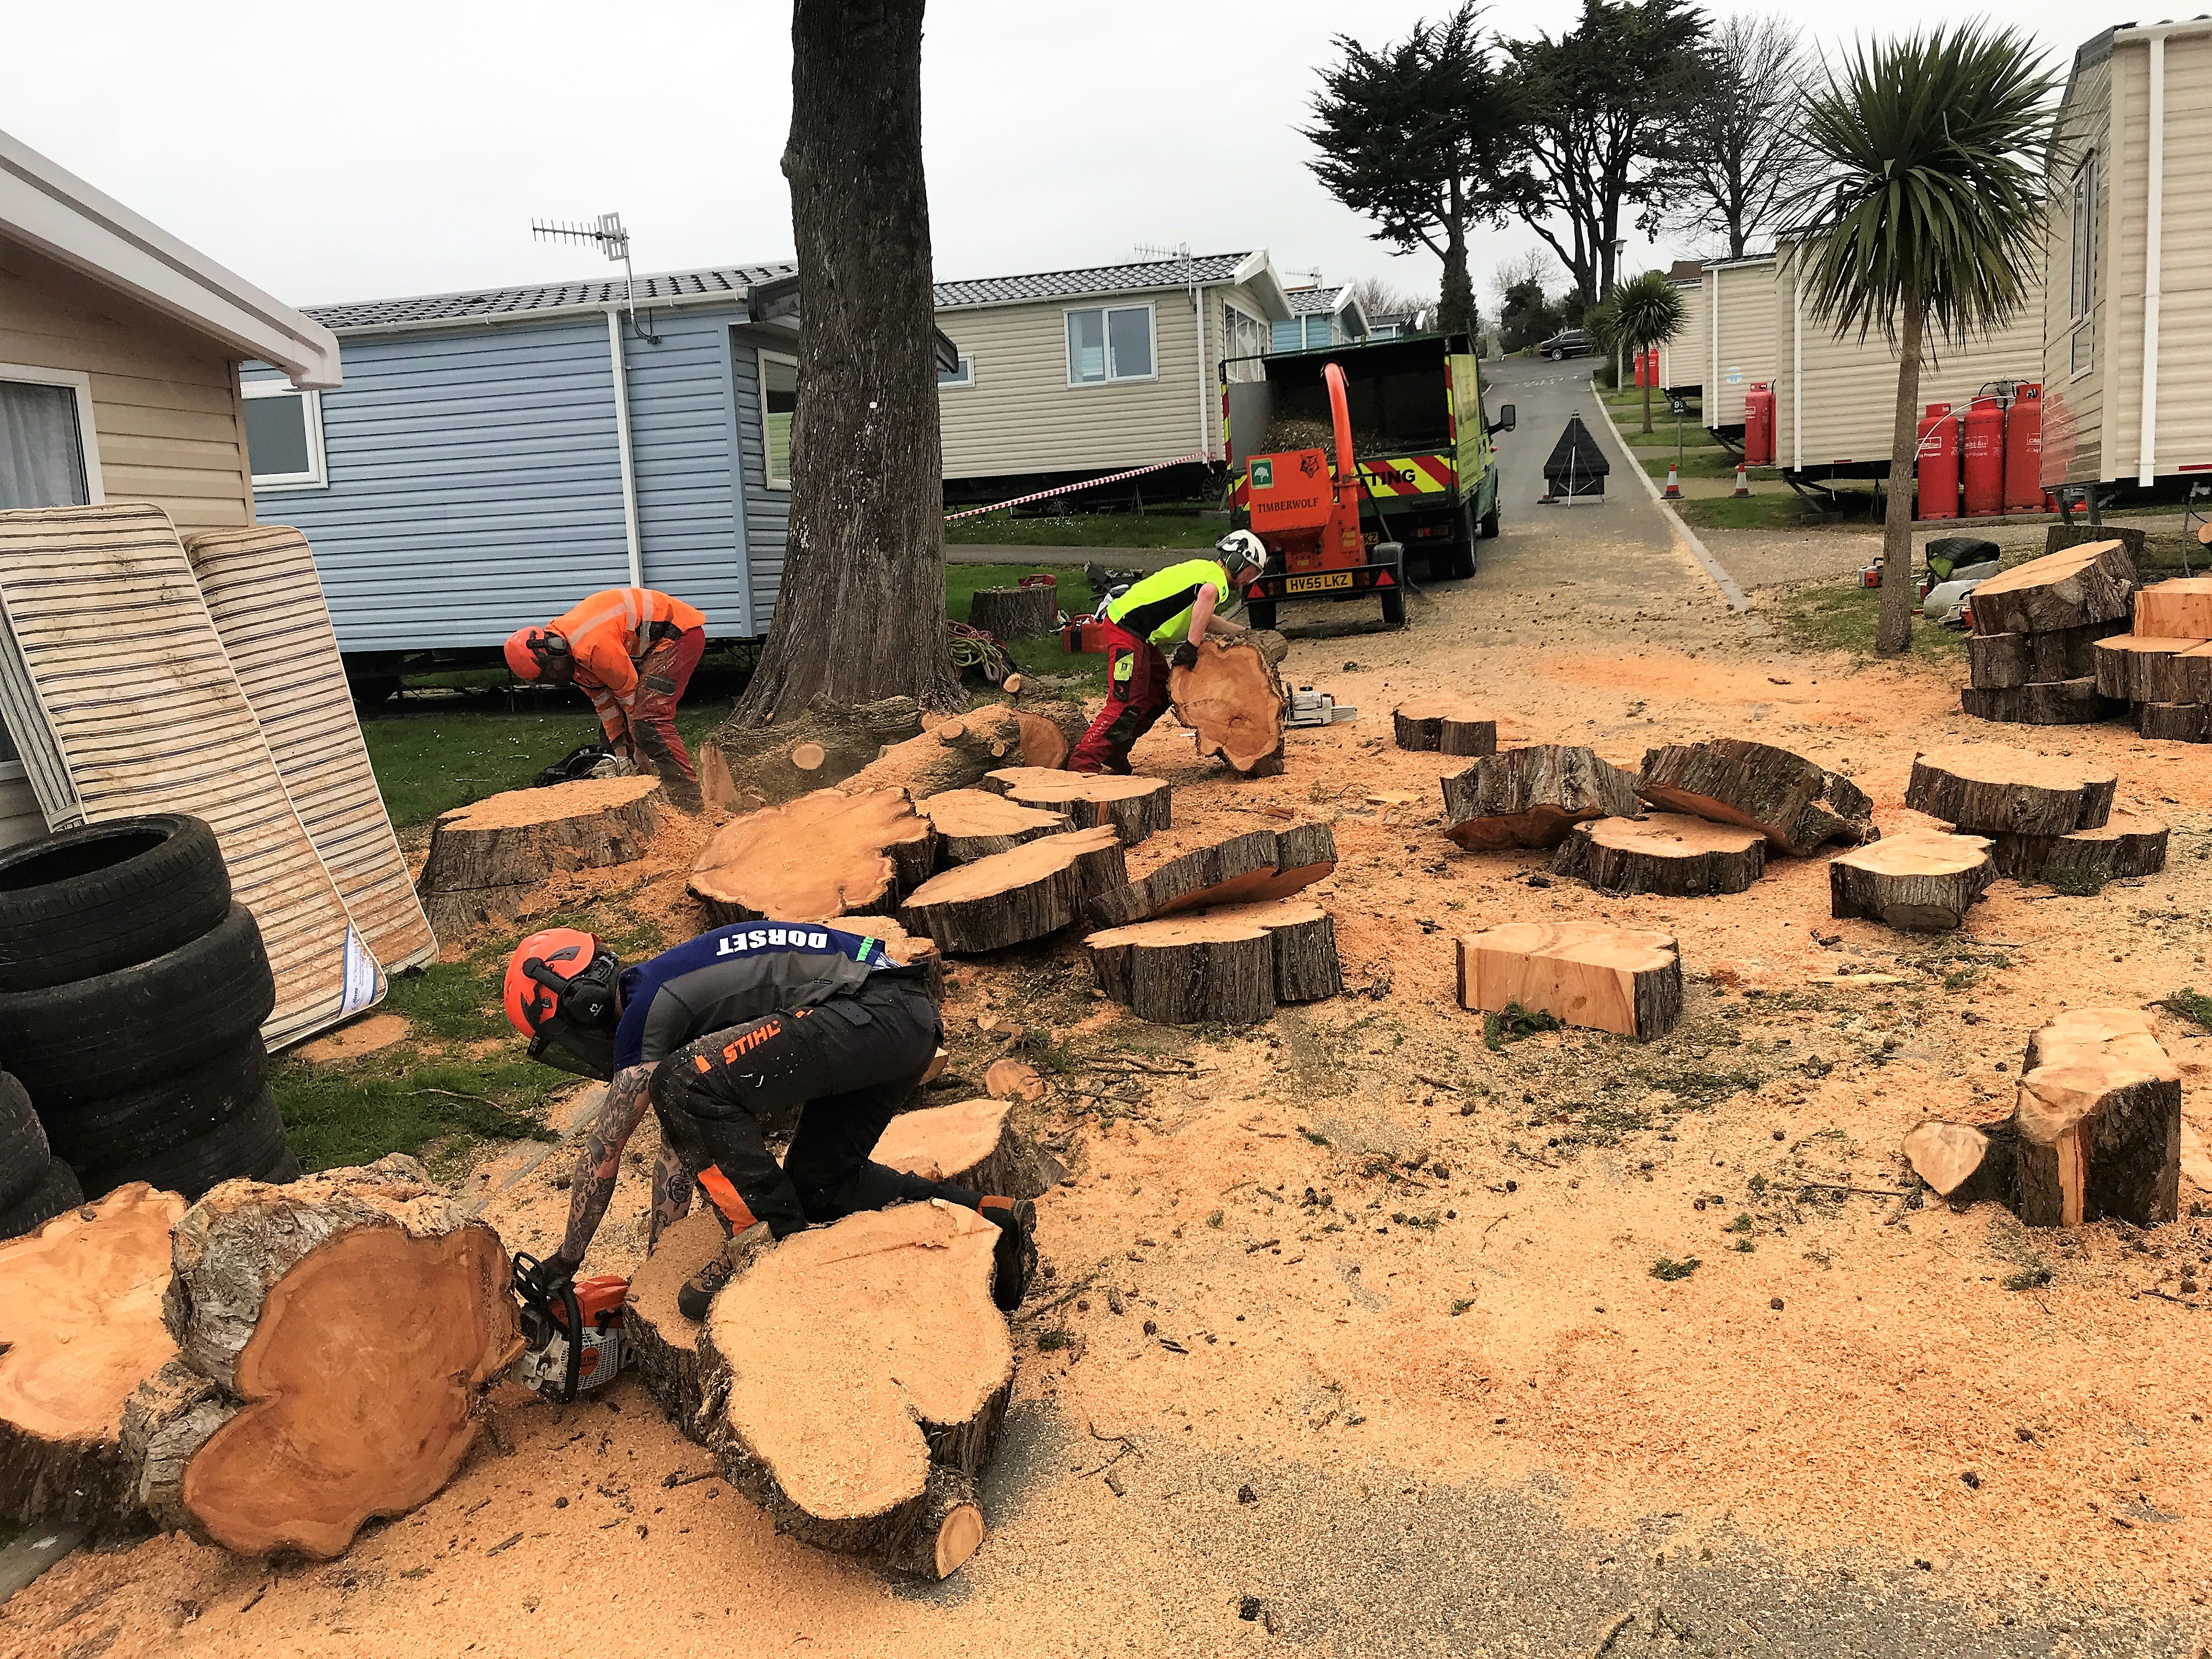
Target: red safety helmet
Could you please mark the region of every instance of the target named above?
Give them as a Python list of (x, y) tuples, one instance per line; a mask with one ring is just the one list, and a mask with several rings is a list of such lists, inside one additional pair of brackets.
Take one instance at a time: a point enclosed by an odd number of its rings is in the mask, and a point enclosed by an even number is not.
[(524, 938), (513, 954), (503, 985), (503, 1003), (512, 1024), (531, 1040), (530, 1056), (564, 1068), (604, 1078), (611, 1070), (613, 1034), (619, 1021), (620, 960), (592, 934), (574, 928), (555, 927)]
[(548, 678), (562, 684), (573, 676), (574, 660), (568, 641), (562, 635), (543, 628), (523, 628), (514, 632), (504, 643), (503, 653), (507, 665), (517, 678), (528, 683)]

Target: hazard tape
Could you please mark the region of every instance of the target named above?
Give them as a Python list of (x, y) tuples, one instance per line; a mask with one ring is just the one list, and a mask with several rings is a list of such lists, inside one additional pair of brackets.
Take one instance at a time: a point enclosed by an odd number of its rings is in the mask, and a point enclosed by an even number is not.
[(1100, 477), (1020, 496), (988, 506), (943, 515), (947, 523), (1052, 497), (1115, 483), (1184, 464), (1211, 461), (1211, 455), (1198, 453)]

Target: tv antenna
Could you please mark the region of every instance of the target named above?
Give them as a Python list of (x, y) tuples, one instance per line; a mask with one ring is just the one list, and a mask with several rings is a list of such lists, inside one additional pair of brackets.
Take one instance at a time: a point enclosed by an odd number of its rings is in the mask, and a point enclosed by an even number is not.
[(633, 334), (658, 344), (659, 337), (638, 327), (634, 293), (635, 283), (629, 232), (623, 227), (618, 211), (599, 215), (595, 221), (581, 223), (532, 220), (532, 236), (540, 240), (582, 242), (596, 245), (610, 261), (619, 260), (624, 266), (624, 301)]
[(1178, 259), (1182, 266), (1182, 280), (1188, 291), (1194, 310), (1198, 308), (1199, 301), (1193, 251), (1189, 243), (1186, 241), (1172, 246), (1137, 244), (1134, 250), (1139, 256), (1158, 260)]

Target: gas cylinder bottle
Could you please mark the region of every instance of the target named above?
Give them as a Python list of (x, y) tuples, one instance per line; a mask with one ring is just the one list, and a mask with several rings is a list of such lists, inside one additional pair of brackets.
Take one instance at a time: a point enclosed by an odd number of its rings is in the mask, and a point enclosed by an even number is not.
[(1948, 403), (1929, 404), (1917, 428), (1917, 456), (1918, 503), (1916, 516), (1923, 520), (1954, 519), (1959, 515), (1959, 423)]
[(1767, 383), (1753, 383), (1745, 398), (1744, 460), (1752, 466), (1770, 466), (1775, 464), (1775, 396)]
[(2041, 505), (2045, 494), (2040, 481), (2042, 441), (2042, 392), (2039, 383), (2021, 383), (2016, 388), (2006, 416), (2003, 504), (2007, 513), (2037, 511)]
[(2001, 515), (2004, 504), (2006, 418), (2002, 404), (1996, 396), (1983, 394), (1974, 398), (1963, 420), (1961, 453), (1962, 489), (1966, 517)]

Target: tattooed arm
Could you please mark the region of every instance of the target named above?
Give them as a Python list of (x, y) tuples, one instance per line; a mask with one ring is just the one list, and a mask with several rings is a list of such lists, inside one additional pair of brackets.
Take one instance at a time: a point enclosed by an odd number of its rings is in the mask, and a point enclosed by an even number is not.
[(662, 1232), (689, 1212), (695, 1176), (675, 1150), (664, 1139), (653, 1172), (648, 1252), (656, 1248)]
[[(610, 1083), (604, 1103), (588, 1131), (572, 1178), (570, 1206), (566, 1233), (556, 1259), (572, 1273), (580, 1266), (605, 1211), (615, 1187), (623, 1149), (650, 1103), (647, 1088), (654, 1068), (648, 1064), (623, 1069)], [(657, 1169), (655, 1216), (658, 1223), (659, 1179)]]

